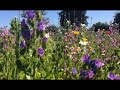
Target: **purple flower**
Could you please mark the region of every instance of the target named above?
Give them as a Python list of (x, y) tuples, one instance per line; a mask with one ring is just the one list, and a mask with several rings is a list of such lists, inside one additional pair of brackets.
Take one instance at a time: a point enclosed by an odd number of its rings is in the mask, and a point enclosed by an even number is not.
[(92, 70), (89, 70), (88, 72), (88, 76), (89, 78), (93, 78), (94, 74)]
[(43, 39), (43, 42), (47, 42), (48, 40), (47, 36), (46, 38), (45, 36)]
[(22, 33), (22, 35), (25, 39), (30, 40), (31, 34), (30, 35), (30, 30), (23, 30)]
[(97, 67), (98, 68), (99, 68), (105, 65), (104, 63), (99, 60), (95, 60), (95, 64)]
[(39, 29), (40, 31), (44, 31), (45, 29), (45, 25), (39, 25)]
[(75, 75), (77, 74), (77, 70), (74, 68), (72, 68), (72, 72), (74, 76)]
[(43, 48), (40, 47), (40, 49), (39, 47), (37, 51), (38, 55), (43, 56), (44, 55), (44, 51)]
[(105, 65), (104, 63), (99, 60), (91, 60), (89, 63), (89, 64), (92, 68), (96, 68), (94, 67), (99, 68)]
[(115, 80), (120, 80), (120, 77), (118, 76), (116, 76)]
[(20, 44), (21, 49), (22, 48), (25, 48), (26, 46), (25, 40), (23, 40)]
[(26, 26), (27, 26), (25, 19), (23, 19), (21, 23), (21, 25), (25, 27)]
[(26, 13), (28, 17), (28, 19), (33, 19), (35, 15), (35, 14), (34, 10), (27, 10)]
[(85, 55), (80, 59), (84, 62), (89, 63), (90, 61), (90, 57), (87, 53), (86, 55)]
[(113, 73), (111, 71), (108, 76), (109, 79), (111, 80), (115, 80), (117, 77), (118, 76)]
[(38, 28), (40, 31), (44, 31), (46, 27), (44, 23), (43, 22), (39, 22), (38, 27)]

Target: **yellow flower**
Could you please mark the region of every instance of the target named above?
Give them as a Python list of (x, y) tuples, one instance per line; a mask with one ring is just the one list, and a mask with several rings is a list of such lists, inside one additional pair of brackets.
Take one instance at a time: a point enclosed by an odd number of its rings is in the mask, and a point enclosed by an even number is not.
[(79, 33), (81, 32), (77, 31), (72, 32), (76, 35), (81, 34)]
[(89, 40), (85, 38), (84, 39), (83, 37), (83, 41), (86, 42)]
[(89, 51), (93, 51), (93, 48), (92, 47), (88, 48), (91, 50)]

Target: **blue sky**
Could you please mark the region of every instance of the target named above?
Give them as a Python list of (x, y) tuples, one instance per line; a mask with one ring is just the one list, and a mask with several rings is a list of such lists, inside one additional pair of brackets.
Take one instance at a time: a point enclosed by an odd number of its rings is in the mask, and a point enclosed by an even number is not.
[[(93, 24), (100, 21), (101, 22), (108, 22), (112, 20), (113, 20), (114, 13), (117, 11), (111, 10), (95, 10), (97, 11), (93, 10), (89, 10), (88, 12), (87, 10), (87, 16), (89, 16), (90, 18), (88, 20), (89, 25), (87, 26), (90, 26), (91, 20), (91, 16), (92, 18), (92, 24)], [(14, 17), (16, 16), (19, 17), (19, 11), (14, 11), (16, 10), (12, 11), (9, 10), (8, 12), (7, 10), (3, 11), (1, 9), (0, 14), (0, 27), (5, 26), (11, 26), (9, 24), (10, 22), (13, 18)], [(47, 10), (47, 15), (44, 17), (49, 17), (51, 23), (57, 25), (58, 25), (58, 14), (56, 14), (60, 11), (58, 10), (49, 10), (48, 12)]]

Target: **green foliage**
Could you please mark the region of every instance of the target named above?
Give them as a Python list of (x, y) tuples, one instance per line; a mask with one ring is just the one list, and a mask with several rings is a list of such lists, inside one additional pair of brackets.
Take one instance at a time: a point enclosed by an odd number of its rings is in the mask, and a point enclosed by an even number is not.
[(63, 10), (59, 13), (60, 21), (60, 25), (64, 27), (65, 27), (65, 23), (68, 22), (66, 20), (70, 21), (70, 22), (73, 26), (74, 23), (78, 26), (82, 25), (80, 24), (83, 23), (87, 25), (88, 24), (87, 21), (88, 16), (86, 16), (86, 10)]

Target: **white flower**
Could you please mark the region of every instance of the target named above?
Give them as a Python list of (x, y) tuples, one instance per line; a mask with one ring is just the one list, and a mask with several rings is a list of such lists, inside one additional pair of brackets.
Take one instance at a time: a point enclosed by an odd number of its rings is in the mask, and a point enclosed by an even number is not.
[(81, 24), (81, 26), (87, 26), (85, 24)]
[(49, 33), (45, 34), (46, 39), (47, 38), (51, 37), (50, 36)]
[(88, 42), (80, 41), (79, 44), (84, 45), (88, 45)]
[(70, 24), (70, 22), (71, 21), (67, 20), (67, 23)]

